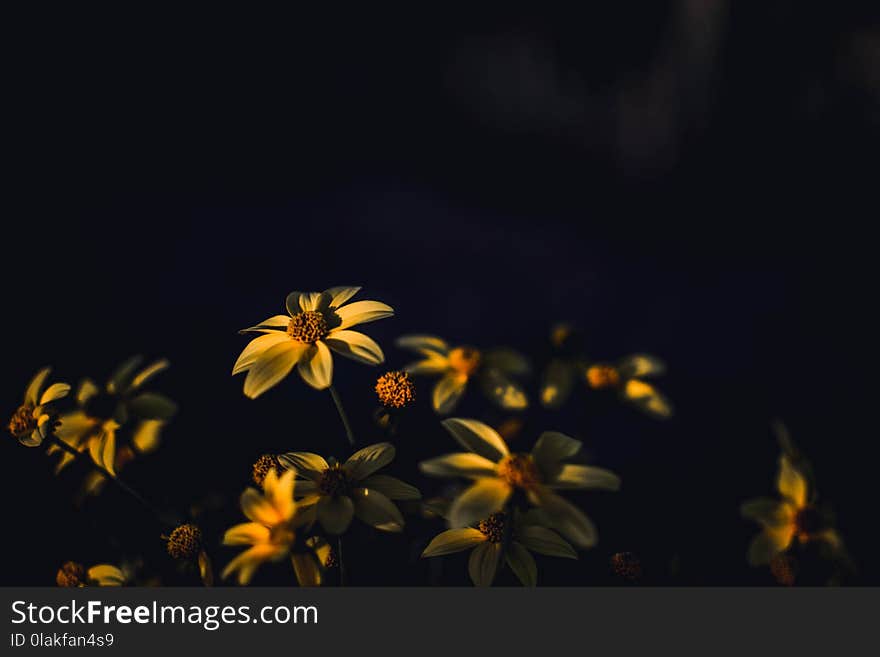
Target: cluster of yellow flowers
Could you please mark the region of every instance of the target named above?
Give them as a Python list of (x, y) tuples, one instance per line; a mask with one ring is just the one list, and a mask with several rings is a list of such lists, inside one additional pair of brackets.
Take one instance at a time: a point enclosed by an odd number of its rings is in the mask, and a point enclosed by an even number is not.
[[(342, 540), (355, 520), (382, 532), (402, 533), (406, 524), (399, 504), (422, 500), (419, 489), (382, 471), (395, 460), (395, 445), (385, 440), (356, 449), (356, 438), (333, 382), (334, 353), (374, 367), (386, 361), (381, 346), (353, 327), (395, 315), (391, 306), (374, 300), (351, 301), (361, 288), (341, 286), (318, 292), (291, 292), (285, 300), (286, 313), (271, 316), (241, 333), (255, 334), (234, 363), (232, 375), (245, 374), (243, 393), (253, 400), (280, 383), (295, 369), (307, 386), (332, 393), (352, 453), (342, 461), (303, 450), (263, 455), (251, 466), (254, 486), (241, 493), (240, 508), (247, 521), (227, 529), (221, 540), (225, 546), (247, 546), (224, 566), (221, 576), (247, 585), (262, 564), (290, 559), (294, 577), (303, 586), (321, 585), (329, 568), (337, 567), (339, 584), (345, 583)], [(424, 475), (466, 482), (452, 498), (422, 505), (447, 524), (422, 551), (423, 558), (470, 550), (468, 572), (475, 586), (489, 586), (505, 566), (527, 587), (539, 581), (534, 554), (572, 559), (598, 542), (597, 529), (583, 511), (565, 497), (567, 490), (619, 490), (621, 479), (610, 470), (582, 463), (582, 442), (555, 430), (539, 433), (529, 453), (511, 451), (501, 432), (476, 418), (449, 417), (440, 423), (462, 450), (422, 461), (418, 467)], [(106, 480), (114, 480), (137, 497), (117, 474), (128, 461), (157, 447), (161, 430), (177, 410), (170, 400), (143, 387), (169, 365), (164, 359), (144, 367), (137, 357), (124, 363), (102, 387), (85, 378), (76, 389), (74, 409), (62, 411), (59, 404), (72, 390), (67, 383), (46, 384), (51, 371), (42, 369), (27, 386), (23, 403), (10, 419), (9, 430), (23, 445), (35, 447), (48, 442), (48, 452), (60, 454), (58, 471), (81, 456), (93, 466), (85, 490), (96, 493)], [(492, 404), (514, 413), (528, 409), (529, 396), (522, 380), (532, 369), (526, 357), (508, 348), (482, 350), (468, 345), (453, 345), (434, 335), (411, 335), (397, 338), (397, 347), (417, 353), (420, 360), (378, 377), (374, 390), (381, 408), (376, 418), (382, 428), (416, 401), (418, 377), (435, 377), (429, 404), (438, 415), (452, 414), (473, 382)], [(652, 355), (634, 354), (615, 361), (592, 361), (577, 349), (571, 327), (562, 324), (551, 331), (552, 356), (541, 378), (538, 399), (546, 409), (559, 409), (569, 398), (578, 379), (590, 391), (608, 390), (652, 417), (667, 418), (673, 414), (671, 402), (648, 379), (664, 374), (665, 365)], [(818, 513), (803, 473), (783, 454), (777, 485), (783, 500), (759, 499), (743, 504), (742, 513), (763, 527), (748, 551), (754, 565), (770, 564), (797, 542), (819, 541), (840, 546), (840, 537)], [(169, 557), (198, 565), (202, 581), (209, 586), (215, 581), (204, 534), (195, 522), (184, 522), (164, 536)], [(57, 572), (59, 586), (121, 584), (129, 577), (119, 568), (105, 564), (88, 568), (69, 561)], [(621, 552), (612, 558), (612, 567), (634, 580), (642, 568), (633, 555)]]

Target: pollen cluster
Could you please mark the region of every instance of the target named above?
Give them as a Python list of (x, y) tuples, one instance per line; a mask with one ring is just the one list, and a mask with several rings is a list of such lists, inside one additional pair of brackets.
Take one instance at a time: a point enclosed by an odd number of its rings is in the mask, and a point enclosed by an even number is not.
[(640, 578), (642, 573), (642, 567), (641, 562), (637, 556), (631, 552), (617, 552), (610, 559), (610, 564), (613, 571), (618, 576), (629, 580), (634, 581)]
[(588, 383), (591, 388), (598, 389), (613, 387), (617, 386), (620, 381), (620, 375), (616, 368), (609, 365), (594, 365), (587, 368), (586, 376)]
[(375, 389), (380, 402), (383, 406), (391, 408), (401, 408), (413, 402), (415, 398), (415, 386), (408, 373), (400, 371), (390, 371), (380, 377), (377, 381)]
[(329, 496), (342, 495), (348, 494), (351, 489), (351, 483), (347, 473), (339, 463), (336, 463), (323, 472), (318, 482), (318, 488), (321, 493)]
[(200, 528), (194, 524), (188, 523), (179, 526), (172, 531), (168, 539), (166, 547), (169, 555), (175, 559), (188, 559), (195, 558), (201, 549), (203, 536)]
[(275, 470), (277, 475), (279, 472), (279, 464), (276, 455), (264, 454), (258, 458), (252, 467), (252, 478), (256, 485), (262, 487), (264, 480), (270, 470)]
[(502, 511), (491, 515), (486, 519), (479, 522), (478, 526), (478, 530), (486, 536), (489, 542), (496, 543), (503, 542), (506, 520), (506, 516)]
[(8, 425), (9, 430), (12, 435), (18, 437), (32, 432), (37, 426), (37, 421), (33, 415), (34, 407), (29, 404), (24, 404), (18, 408), (11, 418)]
[(777, 583), (783, 586), (793, 586), (795, 582), (795, 567), (794, 560), (784, 553), (780, 553), (772, 558), (769, 565), (770, 571)]
[(536, 465), (530, 455), (526, 454), (510, 454), (502, 459), (497, 466), (497, 470), (498, 476), (514, 487), (525, 489), (529, 489), (534, 487), (540, 483), (540, 475)]
[(306, 343), (314, 343), (323, 338), (327, 335), (329, 331), (327, 323), (322, 313), (315, 311), (304, 311), (291, 317), (287, 330), (287, 334), (293, 339), (299, 342)]
[(86, 572), (83, 565), (73, 561), (68, 561), (61, 566), (56, 575), (56, 582), (59, 587), (84, 587), (86, 584)]

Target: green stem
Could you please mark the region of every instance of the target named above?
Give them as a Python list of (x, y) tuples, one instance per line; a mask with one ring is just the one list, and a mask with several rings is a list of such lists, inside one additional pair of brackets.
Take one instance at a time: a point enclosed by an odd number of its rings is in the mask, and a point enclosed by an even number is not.
[[(105, 468), (99, 465), (89, 458), (88, 463), (91, 468), (99, 472), (107, 478), (115, 482), (117, 486), (136, 500), (154, 515), (162, 524), (175, 524), (173, 523), (168, 523), (162, 513), (129, 485)], [(53, 444), (77, 458), (82, 458), (84, 454), (56, 436), (51, 434), (49, 438)]]
[(355, 447), (355, 440), (353, 432), (347, 416), (338, 393), (333, 385), (328, 388), (332, 397), (345, 430), (346, 435), (351, 447)]
[(337, 566), (339, 574), (339, 587), (345, 587), (345, 572), (342, 547), (342, 537), (341, 535), (337, 537), (336, 555), (337, 561)]

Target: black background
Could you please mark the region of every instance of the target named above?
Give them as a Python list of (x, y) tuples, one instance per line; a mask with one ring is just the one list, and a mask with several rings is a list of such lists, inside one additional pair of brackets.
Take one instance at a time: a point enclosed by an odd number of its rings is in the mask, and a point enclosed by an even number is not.
[[(606, 359), (642, 350), (664, 357), (671, 369), (661, 383), (679, 411), (671, 422), (654, 422), (614, 403), (578, 393), (563, 413), (531, 412), (515, 448), (528, 449), (539, 432), (550, 427), (583, 438), (593, 461), (623, 475), (623, 491), (577, 497), (599, 527), (601, 542), (575, 565), (539, 561), (542, 584), (612, 584), (607, 557), (623, 549), (641, 555), (649, 584), (766, 584), (767, 574), (747, 567), (744, 551), (755, 528), (737, 516), (741, 500), (771, 492), (777, 453), (769, 422), (781, 417), (814, 465), (821, 495), (832, 504), (862, 583), (877, 583), (874, 282), (878, 106), (878, 22), (858, 5), (812, 8), (789, 2), (693, 3), (615, 3), (576, 14), (506, 11), (462, 15), (440, 12), (319, 16), (222, 13), (84, 15), (81, 8), (10, 17), (6, 86), (3, 282), (7, 347), (2, 397), (13, 411), (30, 376), (48, 363), (62, 380), (104, 379), (128, 355), (167, 356), (174, 365), (154, 385), (181, 404), (160, 450), (125, 469), (125, 478), (156, 502), (182, 512), (215, 500), (200, 518), (213, 542), (241, 516), (236, 505), (255, 457), (266, 451), (310, 450), (344, 455), (344, 441), (330, 398), (291, 378), (256, 401), (245, 399), (230, 367), (246, 341), (236, 330), (281, 311), (286, 292), (352, 284), (395, 308), (398, 316), (366, 327), (395, 367), (409, 360), (391, 344), (402, 333), (427, 332), (482, 346), (514, 345), (539, 361), (552, 323), (568, 319), (584, 330), (590, 355)], [(74, 513), (79, 471), (54, 477), (45, 455), (9, 440), (0, 447), (7, 561), (4, 584), (52, 584), (57, 566), (68, 558), (94, 564), (144, 556), (143, 574), (170, 584), (198, 583), (162, 556), (161, 527), (112, 487)], [(377, 536), (360, 525), (345, 550), (352, 584), (466, 583), (465, 558), (444, 560), (443, 572), (416, 557), (440, 525), (413, 518), (404, 536)], [(415, 462), (455, 448), (426, 407), (429, 389), (423, 385), (420, 403), (397, 437), (398, 458), (389, 471), (433, 494), (441, 485), (417, 474)], [(373, 442), (374, 370), (337, 358), (335, 379), (362, 443)], [(501, 420), (472, 393), (458, 414)], [(284, 565), (262, 569), (258, 582), (288, 584), (293, 575)], [(236, 552), (211, 548), (221, 567)]]

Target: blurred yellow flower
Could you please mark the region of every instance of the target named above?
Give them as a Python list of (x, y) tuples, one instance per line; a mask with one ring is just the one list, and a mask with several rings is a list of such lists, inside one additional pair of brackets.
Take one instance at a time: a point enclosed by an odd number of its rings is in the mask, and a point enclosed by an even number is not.
[(22, 404), (11, 417), (8, 426), (10, 433), (23, 445), (30, 447), (39, 446), (49, 435), (53, 429), (56, 417), (52, 410), (52, 403), (66, 396), (71, 388), (67, 383), (54, 383), (44, 388), (47, 379), (50, 373), (50, 368), (42, 368), (32, 379), (27, 386)]
[(577, 559), (577, 555), (573, 547), (554, 531), (542, 525), (537, 514), (533, 510), (523, 514), (515, 513), (512, 517), (504, 512), (495, 513), (480, 521), (473, 527), (456, 528), (445, 531), (435, 537), (422, 553), (422, 557), (434, 557), (472, 549), (469, 561), (469, 574), (475, 586), (490, 586), (494, 579), (503, 554), (504, 560), (524, 586), (535, 586), (537, 582), (537, 567), (530, 551), (549, 556)]
[[(312, 520), (294, 500), (294, 472), (286, 472), (279, 477), (274, 470), (268, 470), (263, 482), (263, 494), (251, 487), (244, 491), (240, 500), (242, 511), (251, 521), (237, 525), (225, 531), (223, 545), (246, 545), (251, 546), (228, 563), (221, 574), (224, 579), (237, 572), (237, 582), (242, 585), (248, 584), (257, 568), (267, 561), (278, 561), (290, 555), (296, 539), (296, 529)], [(298, 575), (299, 571), (296, 558), (292, 562)]]
[(432, 406), (437, 413), (444, 414), (452, 412), (459, 402), (471, 380), (478, 380), (485, 395), (500, 407), (510, 410), (523, 410), (529, 405), (524, 389), (511, 377), (528, 374), (530, 367), (525, 357), (510, 349), (500, 348), (483, 352), (471, 346), (450, 347), (442, 338), (426, 335), (401, 336), (396, 342), (398, 347), (418, 353), (423, 359), (407, 365), (404, 369), (412, 375), (427, 375), (440, 377), (432, 392)]
[(550, 333), (550, 343), (552, 350), (551, 358), (542, 375), (539, 397), (541, 403), (545, 408), (556, 409), (562, 406), (568, 399), (579, 372), (584, 371), (584, 365), (579, 356), (578, 352), (580, 337), (569, 323), (561, 323), (553, 326)]
[(244, 394), (250, 398), (256, 398), (277, 384), (289, 374), (295, 365), (302, 379), (309, 385), (317, 389), (326, 389), (332, 384), (333, 360), (330, 351), (373, 366), (384, 362), (384, 354), (376, 342), (362, 333), (350, 330), (353, 326), (393, 316), (394, 311), (389, 305), (375, 301), (359, 301), (346, 304), (361, 288), (343, 286), (331, 288), (322, 292), (291, 292), (286, 299), (287, 315), (276, 315), (255, 326), (243, 330), (242, 333), (262, 333), (246, 346), (234, 364), (232, 375), (248, 372), (244, 384)]
[(588, 386), (594, 390), (609, 389), (616, 390), (623, 399), (640, 410), (654, 417), (664, 419), (672, 416), (674, 410), (668, 399), (657, 390), (655, 386), (642, 379), (662, 375), (666, 369), (664, 363), (655, 357), (644, 354), (635, 354), (623, 358), (615, 364), (607, 363), (593, 363), (585, 369), (585, 378)]
[(95, 565), (87, 569), (81, 564), (69, 560), (61, 566), (56, 575), (56, 583), (60, 587), (111, 586), (121, 586), (125, 584), (127, 578), (123, 571), (115, 566), (104, 564)]
[[(95, 463), (113, 474), (138, 454), (153, 451), (158, 447), (161, 431), (176, 411), (176, 405), (169, 398), (157, 393), (143, 390), (144, 386), (158, 374), (169, 367), (169, 362), (162, 358), (140, 369), (143, 358), (136, 356), (122, 363), (102, 388), (86, 377), (79, 385), (76, 394), (77, 410), (62, 414), (56, 436), (79, 452), (88, 452)], [(85, 488), (88, 493), (96, 493), (107, 480), (101, 473), (91, 472), (86, 479)], [(60, 471), (74, 459), (74, 455), (54, 445), (49, 448), (49, 453), (61, 452), (55, 472)], [(125, 426), (127, 430), (125, 443), (119, 446), (118, 433)]]
[(392, 500), (418, 500), (421, 496), (416, 488), (393, 477), (374, 473), (392, 461), (395, 455), (395, 447), (387, 442), (368, 446), (356, 452), (343, 464), (332, 459), (326, 460), (318, 454), (306, 452), (291, 452), (278, 456), (281, 466), (295, 472), (297, 477), (297, 496), (303, 496), (301, 503), (315, 504), (317, 519), (327, 533), (338, 535), (347, 530), (354, 516), (376, 529), (392, 532), (403, 531), (404, 518)]
[(779, 460), (779, 470), (776, 483), (781, 499), (758, 498), (742, 503), (741, 513), (744, 517), (755, 521), (762, 526), (762, 531), (751, 542), (748, 552), (748, 560), (751, 565), (767, 565), (796, 542), (824, 541), (833, 548), (840, 546), (841, 540), (824, 515), (815, 505), (805, 476), (784, 453)]
[(522, 491), (530, 502), (544, 511), (552, 528), (557, 530), (578, 547), (591, 547), (597, 541), (597, 533), (591, 521), (576, 507), (557, 494), (554, 490), (593, 489), (618, 490), (621, 482), (616, 474), (602, 468), (561, 462), (576, 455), (581, 450), (581, 442), (557, 432), (545, 432), (540, 435), (530, 454), (511, 453), (502, 437), (488, 425), (473, 419), (449, 418), (442, 424), (468, 452), (455, 453), (420, 462), (420, 470), (427, 475), (443, 477), (459, 477), (473, 480), (473, 484), (456, 498), (449, 509), (449, 520), (452, 527), (466, 527), (502, 510), (515, 491)]

